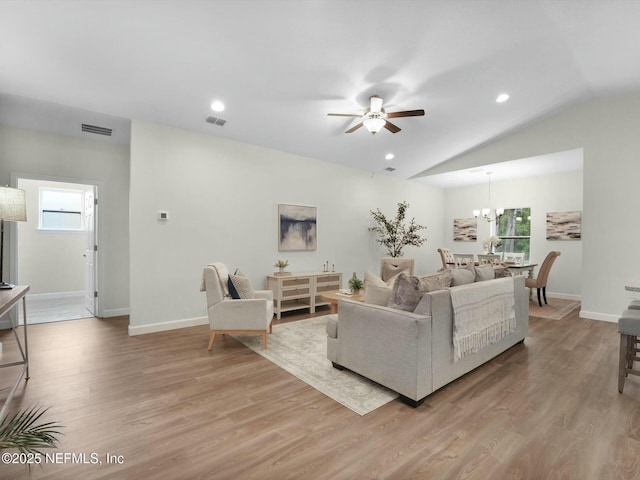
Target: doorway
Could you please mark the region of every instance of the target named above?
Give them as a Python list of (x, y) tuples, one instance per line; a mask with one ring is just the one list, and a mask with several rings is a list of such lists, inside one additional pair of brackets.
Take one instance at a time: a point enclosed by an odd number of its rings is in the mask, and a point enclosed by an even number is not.
[(70, 180), (66, 181), (19, 177), (16, 182), (17, 187), (25, 190), (27, 209), (27, 221), (17, 225), (16, 255), (17, 281), (31, 286), (27, 299), (28, 323), (44, 323), (93, 317), (98, 315), (97, 292), (97, 214), (97, 185)]

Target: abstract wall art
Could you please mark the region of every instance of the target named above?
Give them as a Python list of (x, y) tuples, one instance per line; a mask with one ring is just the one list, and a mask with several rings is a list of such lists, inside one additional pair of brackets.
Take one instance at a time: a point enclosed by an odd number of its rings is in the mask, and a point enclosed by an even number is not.
[(473, 217), (475, 218), (454, 219), (453, 232), (453, 241), (477, 241), (477, 218)]
[(317, 207), (283, 204), (278, 204), (278, 230), (279, 234), (278, 245), (278, 251), (312, 251), (317, 249)]
[(581, 240), (581, 211), (567, 211), (565, 212), (548, 212), (546, 219), (546, 240)]

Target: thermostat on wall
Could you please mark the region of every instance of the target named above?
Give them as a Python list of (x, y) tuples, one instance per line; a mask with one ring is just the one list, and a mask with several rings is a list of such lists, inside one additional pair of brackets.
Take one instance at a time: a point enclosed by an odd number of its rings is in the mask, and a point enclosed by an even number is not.
[(169, 212), (165, 211), (158, 211), (157, 214), (157, 219), (161, 221), (167, 221), (169, 218)]

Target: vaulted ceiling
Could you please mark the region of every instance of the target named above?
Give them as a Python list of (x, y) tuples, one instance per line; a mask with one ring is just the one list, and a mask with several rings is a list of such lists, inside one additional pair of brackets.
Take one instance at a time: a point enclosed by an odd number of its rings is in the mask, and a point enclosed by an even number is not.
[[(393, 174), (406, 179), (424, 174), (429, 168), (496, 137), (566, 107), (597, 96), (630, 91), (640, 88), (640, 28), (640, 1), (606, 0), (495, 1), (459, 0), (362, 0), (213, 0), (43, 1), (0, 1), (0, 122), (79, 135), (80, 123), (95, 123), (114, 129), (114, 141), (127, 142), (129, 119), (152, 121), (377, 172), (393, 166)], [(326, 115), (330, 112), (364, 112), (373, 93), (383, 97), (387, 110), (426, 109), (426, 116), (393, 119), (402, 130), (395, 134), (384, 130), (372, 137), (364, 128), (348, 135), (343, 132), (359, 120)], [(223, 113), (211, 112), (210, 103), (217, 98), (227, 105)], [(204, 121), (210, 114), (227, 120), (223, 127)], [(511, 96), (506, 103), (496, 103), (497, 94), (505, 92)], [(388, 152), (396, 156), (391, 162), (384, 158)]]

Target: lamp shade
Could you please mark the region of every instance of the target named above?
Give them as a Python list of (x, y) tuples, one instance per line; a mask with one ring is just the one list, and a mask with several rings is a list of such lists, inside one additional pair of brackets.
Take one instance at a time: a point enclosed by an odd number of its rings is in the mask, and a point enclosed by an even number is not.
[(21, 189), (6, 187), (0, 187), (0, 220), (13, 221), (27, 221), (26, 212), (25, 191)]
[(367, 118), (363, 123), (366, 128), (373, 134), (377, 133), (386, 123), (385, 119), (379, 117)]

